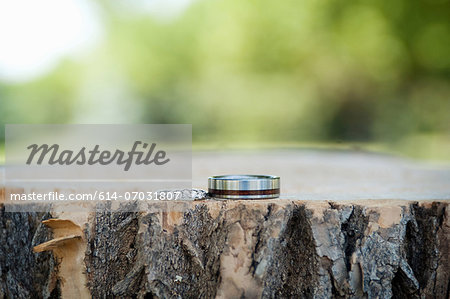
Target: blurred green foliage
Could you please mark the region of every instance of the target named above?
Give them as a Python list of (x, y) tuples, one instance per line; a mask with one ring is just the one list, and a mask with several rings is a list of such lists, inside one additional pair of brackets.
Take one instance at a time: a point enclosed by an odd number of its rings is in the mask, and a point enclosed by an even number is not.
[(197, 0), (181, 16), (171, 19), (159, 19), (134, 7), (129, 7), (125, 1), (99, 3), (106, 35), (97, 48), (81, 58), (63, 61), (53, 72), (31, 82), (16, 84), (0, 83), (0, 117), (1, 123), (192, 123), (194, 141), (200, 143), (219, 142), (226, 144), (241, 142), (256, 143), (366, 141), (414, 147), (428, 140), (449, 147), (450, 122), (450, 0), (349, 1), (331, 0), (279, 1)]

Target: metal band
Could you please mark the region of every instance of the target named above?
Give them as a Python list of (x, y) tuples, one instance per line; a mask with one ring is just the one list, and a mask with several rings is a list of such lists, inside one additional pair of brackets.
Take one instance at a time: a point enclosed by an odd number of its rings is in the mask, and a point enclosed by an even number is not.
[(216, 176), (210, 177), (208, 181), (209, 195), (213, 197), (231, 199), (262, 199), (275, 198), (279, 197), (280, 191), (280, 179), (278, 176), (262, 175), (225, 175), (221, 176)]

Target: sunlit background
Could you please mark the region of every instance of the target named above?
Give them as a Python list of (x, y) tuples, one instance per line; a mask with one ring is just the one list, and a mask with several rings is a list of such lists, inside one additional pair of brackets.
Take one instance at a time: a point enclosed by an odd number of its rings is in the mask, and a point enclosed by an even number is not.
[(193, 123), (194, 148), (253, 148), (280, 147), (347, 148), (387, 152), (420, 159), (450, 161), (450, 0), (412, 1), (408, 0), (350, 1), (319, 0), (291, 1), (185, 0), (95, 1), (79, 0), (0, 0), (0, 145), (4, 139), (4, 123)]

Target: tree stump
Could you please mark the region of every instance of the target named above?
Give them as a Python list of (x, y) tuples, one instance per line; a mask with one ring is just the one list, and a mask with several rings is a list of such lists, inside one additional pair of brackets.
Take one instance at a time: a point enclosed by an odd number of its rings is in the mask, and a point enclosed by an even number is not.
[[(332, 189), (341, 186), (342, 176), (338, 174), (334, 186), (332, 177), (340, 164), (330, 166), (320, 179), (331, 183), (325, 187), (326, 192), (297, 192), (288, 188), (306, 183), (300, 178), (283, 173), (284, 165), (273, 167), (269, 174), (280, 174), (289, 193), (275, 200), (209, 200), (172, 202), (164, 209), (142, 212), (111, 212), (99, 210), (88, 214), (64, 213), (51, 210), (47, 212), (7, 213), (4, 208), (11, 203), (4, 199), (0, 206), (0, 298), (279, 298), (448, 298), (450, 290), (450, 210), (447, 184), (448, 170), (419, 169), (416, 165), (403, 168), (388, 158), (378, 157), (375, 164), (364, 164), (366, 173), (374, 173), (380, 160), (397, 170), (397, 174), (389, 172), (387, 177), (401, 173), (407, 178), (398, 187), (421, 180), (420, 186), (414, 184), (402, 194), (383, 190), (379, 193), (375, 192), (383, 178), (368, 177), (375, 180), (373, 190), (361, 182), (361, 177), (344, 170), (348, 184), (355, 182), (354, 188), (332, 193)], [(292, 173), (297, 169), (312, 175), (305, 181), (311, 183), (315, 175), (314, 164), (302, 168), (298, 164), (288, 171)], [(206, 182), (205, 168), (194, 170), (194, 182), (202, 176)], [(216, 158), (203, 155), (194, 158), (194, 162), (212, 161)], [(246, 157), (249, 172), (267, 173), (257, 169)], [(227, 159), (234, 160), (244, 159), (245, 154), (240, 157), (230, 155)], [(337, 159), (355, 161), (358, 158), (345, 156)], [(213, 169), (211, 175), (229, 171), (220, 165), (224, 172)], [(360, 191), (365, 191), (375, 199), (365, 198)], [(323, 152), (318, 158), (329, 158)]]

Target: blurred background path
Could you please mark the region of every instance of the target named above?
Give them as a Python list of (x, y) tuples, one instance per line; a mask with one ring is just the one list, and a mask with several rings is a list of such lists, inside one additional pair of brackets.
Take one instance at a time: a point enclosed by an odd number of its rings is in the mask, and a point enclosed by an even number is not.
[(311, 200), (343, 200), (366, 199), (396, 199), (419, 200), (450, 200), (450, 167), (442, 167), (418, 163), (410, 160), (389, 156), (357, 152), (319, 151), (307, 150), (280, 150), (276, 151), (258, 151), (212, 152), (194, 153), (193, 164), (193, 187), (207, 188), (207, 176), (226, 174), (266, 174), (277, 175), (281, 177), (282, 198), (287, 198)]

